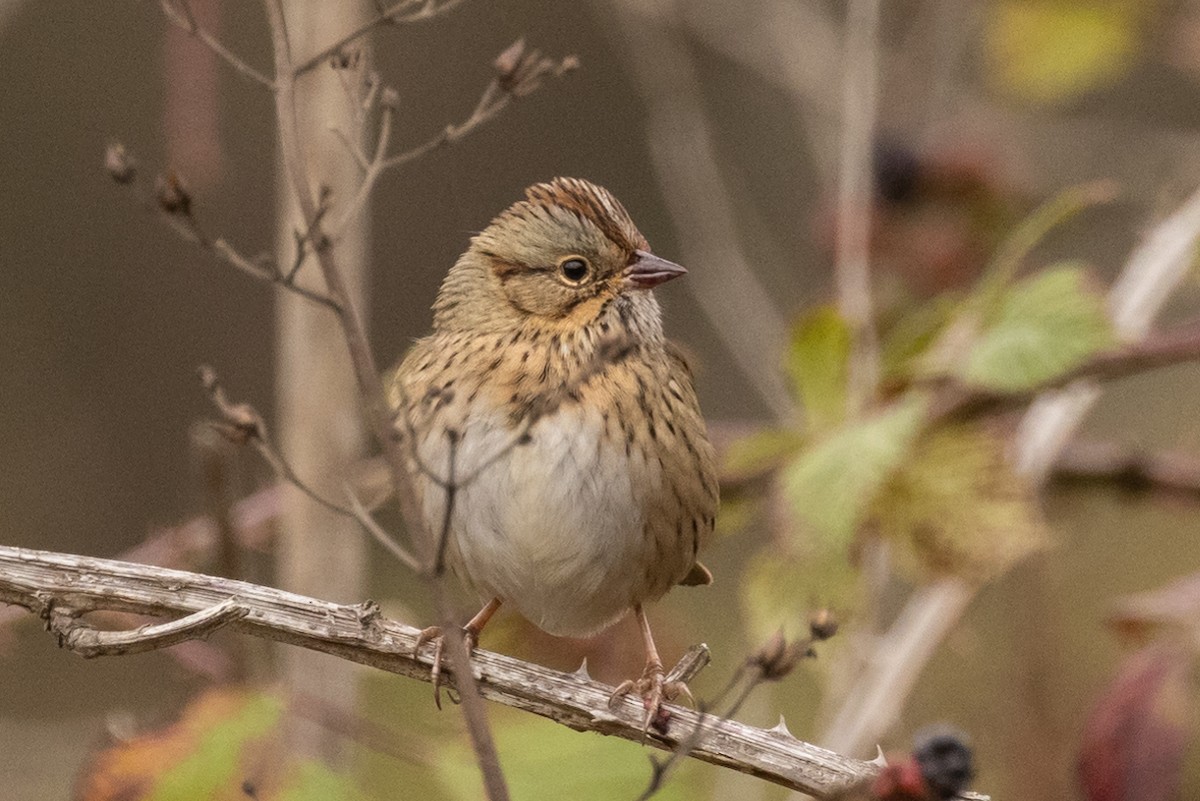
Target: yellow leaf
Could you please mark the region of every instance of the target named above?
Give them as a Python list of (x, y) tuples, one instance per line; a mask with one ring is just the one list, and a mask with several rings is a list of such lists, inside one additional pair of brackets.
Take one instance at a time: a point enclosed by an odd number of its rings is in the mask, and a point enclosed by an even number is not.
[(879, 532), (896, 543), (900, 563), (925, 574), (951, 574), (982, 582), (1001, 574), (1021, 558), (1045, 546), (1049, 537), (1030, 486), (1014, 473), (1004, 458), (1002, 442), (979, 426), (961, 425), (932, 433), (919, 442), (909, 458), (882, 490), (871, 514)]
[(1131, 66), (1139, 44), (1146, 3), (1135, 0), (1002, 0), (989, 5), (990, 12), (985, 31), (985, 44), (992, 80), (1000, 90), (1022, 100), (1037, 103), (1051, 103), (1067, 101), (1115, 81)]

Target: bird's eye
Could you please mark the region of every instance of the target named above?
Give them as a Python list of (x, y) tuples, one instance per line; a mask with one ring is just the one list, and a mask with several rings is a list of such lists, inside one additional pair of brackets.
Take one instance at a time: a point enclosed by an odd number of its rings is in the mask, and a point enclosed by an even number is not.
[(571, 283), (580, 283), (587, 278), (590, 269), (587, 261), (581, 257), (571, 257), (562, 261), (559, 266), (559, 271), (566, 280)]

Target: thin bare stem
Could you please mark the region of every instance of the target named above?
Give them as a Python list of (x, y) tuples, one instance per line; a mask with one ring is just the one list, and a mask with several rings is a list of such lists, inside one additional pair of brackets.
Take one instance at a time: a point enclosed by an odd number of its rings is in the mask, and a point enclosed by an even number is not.
[(1084, 441), (1069, 443), (1055, 462), (1051, 476), (1052, 480), (1061, 482), (1102, 484), (1116, 487), (1131, 493), (1161, 493), (1194, 501), (1200, 500), (1200, 459), (1186, 453), (1154, 452), (1123, 444), (1107, 442)]
[(862, 413), (874, 395), (879, 373), (878, 341), (874, 323), (870, 269), (870, 235), (873, 188), (873, 142), (877, 101), (878, 39), (880, 0), (850, 0), (844, 56), (843, 125), (837, 205), (837, 230), (835, 276), (839, 309), (851, 328), (852, 341), (849, 381), (850, 415)]
[(380, 544), (414, 572), (419, 572), (421, 568), (419, 561), (393, 536), (383, 529), (361, 502), (348, 483), (345, 488), (353, 515), (376, 540)]
[(160, 6), (167, 19), (201, 42), (240, 74), (247, 78), (274, 91), (275, 83), (269, 77), (251, 66), (227, 48), (217, 39), (197, 23), (188, 0), (180, 0), (178, 5), (172, 0), (160, 0)]
[[(424, 21), (449, 11), (461, 4), (465, 0), (449, 0), (439, 3), (429, 0), (400, 0), (373, 18), (297, 65), (293, 67), (293, 77), (298, 77), (308, 72), (333, 57), (347, 46), (376, 28), (385, 24), (397, 24)], [(415, 6), (421, 6), (416, 11), (404, 13)]]
[(447, 473), (445, 487), (445, 496), (443, 520), (438, 536), (438, 540), (433, 569), (436, 576), (444, 573), (447, 548), (450, 540), (454, 509), (457, 492), (460, 486), (456, 480), (457, 450), (460, 436), (458, 432), (452, 429), (447, 429), (446, 434), (448, 444)]
[[(318, 291), (305, 288), (289, 281), (269, 258), (253, 259), (245, 256), (225, 239), (209, 235), (200, 224), (191, 207), (191, 199), (181, 185), (175, 187), (183, 201), (180, 205), (167, 207), (161, 198), (156, 198), (147, 187), (143, 185), (135, 172), (130, 172), (126, 178), (117, 182), (132, 192), (140, 205), (163, 222), (183, 240), (195, 245), (202, 251), (217, 260), (257, 280), (279, 286), (310, 301), (324, 306), (335, 312), (340, 310), (332, 298)], [(117, 144), (109, 145), (109, 150), (120, 149), (123, 154), (124, 148)], [(169, 173), (170, 180), (178, 181)]]

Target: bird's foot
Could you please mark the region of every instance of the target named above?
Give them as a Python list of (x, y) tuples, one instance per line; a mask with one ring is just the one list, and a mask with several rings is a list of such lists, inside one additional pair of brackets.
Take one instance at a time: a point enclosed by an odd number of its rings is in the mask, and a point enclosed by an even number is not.
[(641, 697), (646, 711), (642, 729), (644, 738), (652, 726), (659, 734), (665, 734), (671, 714), (663, 707), (664, 701), (673, 701), (682, 696), (694, 707), (694, 699), (685, 681), (667, 679), (663, 665), (657, 660), (649, 661), (640, 679), (623, 681), (614, 691), (609, 700), (609, 707), (613, 707), (625, 696), (635, 693)]
[[(425, 644), (432, 643), (434, 648), (431, 672), (431, 680), (434, 691), (435, 704), (440, 711), (442, 707), (440, 694), (442, 686), (442, 658), (445, 642), (445, 636), (439, 626), (432, 626), (422, 630), (418, 635), (413, 652), (415, 658)], [(463, 628), (463, 634), (468, 654), (472, 652), (477, 644), (477, 633), (469, 626)], [(454, 695), (450, 694), (451, 700), (455, 700)]]

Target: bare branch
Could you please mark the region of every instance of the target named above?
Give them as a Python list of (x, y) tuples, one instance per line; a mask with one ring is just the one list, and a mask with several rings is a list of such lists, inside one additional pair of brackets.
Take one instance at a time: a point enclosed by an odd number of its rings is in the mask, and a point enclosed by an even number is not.
[(210, 366), (202, 365), (197, 371), (203, 386), (222, 418), (221, 424), (215, 427), (234, 444), (249, 444), (254, 447), (279, 478), (292, 485), (316, 503), (334, 512), (347, 517), (357, 517), (353, 511), (325, 498), (300, 478), (269, 437), (265, 423), (259, 413), (247, 403), (232, 403), (228, 400), (215, 372)]
[(193, 244), (217, 260), (257, 280), (276, 285), (337, 312), (341, 310), (329, 296), (288, 281), (269, 258), (252, 259), (245, 256), (223, 238), (210, 236), (200, 225), (194, 214), (191, 197), (178, 175), (169, 170), (158, 178), (154, 194), (140, 182), (135, 162), (120, 143), (109, 143), (105, 155), (105, 169), (116, 183), (129, 189), (143, 208), (161, 220), (184, 240)]
[[(312, 649), (397, 674), (428, 681), (430, 677), (429, 657), (413, 655), (419, 630), (381, 617), (375, 604), (340, 605), (239, 581), (116, 561), (0, 546), (0, 600), (46, 615), (57, 603), (76, 608), (107, 609), (153, 615), (190, 614), (207, 610), (233, 598), (249, 612), (226, 625), (238, 632)], [(576, 730), (597, 732), (642, 742), (643, 711), (639, 700), (627, 699), (611, 710), (608, 703), (613, 688), (577, 674), (563, 673), (484, 650), (476, 650), (469, 667), (484, 697), (557, 721)], [(778, 730), (766, 730), (723, 719), (705, 733), (690, 755), (822, 798), (829, 798), (875, 775), (879, 767), (804, 743)], [(650, 733), (647, 744), (669, 751), (694, 730), (701, 717), (696, 712), (672, 705), (667, 734)]]
[(1200, 501), (1200, 460), (1190, 454), (1149, 452), (1143, 449), (1116, 443), (1086, 441), (1070, 443), (1055, 462), (1051, 476), (1054, 481), (1080, 483), (1098, 483), (1112, 485), (1132, 493), (1156, 492)]
[(346, 47), (375, 28), (387, 24), (400, 24), (427, 20), (449, 11), (461, 4), (465, 0), (445, 0), (439, 3), (434, 0), (401, 0), (338, 40), (292, 68), (293, 79), (310, 71), (326, 61), (333, 58)]
[(48, 628), (58, 636), (60, 645), (88, 658), (140, 653), (172, 646), (189, 640), (202, 639), (218, 629), (246, 616), (251, 611), (232, 598), (167, 623), (144, 626), (135, 630), (117, 632), (96, 630), (79, 619), (76, 611), (56, 605), (50, 608), (48, 614)]
[(346, 490), (350, 503), (350, 508), (356, 518), (364, 528), (379, 543), (405, 565), (415, 572), (419, 572), (421, 568), (419, 561), (393, 536), (383, 529), (362, 503), (351, 487), (347, 483)]
[(851, 415), (857, 414), (866, 408), (875, 392), (879, 369), (878, 340), (874, 325), (870, 263), (870, 234), (873, 187), (873, 144), (877, 97), (877, 73), (880, 0), (851, 0), (848, 12), (846, 42), (843, 55), (844, 77), (842, 100), (843, 124), (839, 174), (835, 276), (839, 309), (850, 326), (852, 339), (849, 373), (849, 402)]
[(227, 48), (216, 38), (197, 23), (188, 0), (179, 0), (179, 6), (172, 0), (160, 0), (160, 6), (167, 19), (201, 42), (219, 57), (245, 77), (274, 91), (275, 83), (269, 77), (251, 66)]
[[(364, 207), (376, 183), (385, 171), (405, 165), (443, 147), (454, 145), (493, 119), (516, 99), (534, 92), (547, 77), (557, 78), (578, 67), (578, 60), (573, 55), (554, 60), (543, 56), (535, 49), (527, 50), (523, 40), (518, 40), (497, 57), (495, 64), (497, 75), (486, 88), (469, 116), (461, 123), (448, 125), (439, 133), (422, 143), (398, 154), (388, 156), (396, 99), (394, 91), (385, 88), (381, 102), (383, 113), (375, 153), (370, 162), (364, 165), (365, 175), (354, 197), (345, 207), (338, 222), (331, 226), (333, 240), (338, 239), (338, 234)], [(363, 163), (361, 152), (352, 147), (355, 157)]]

